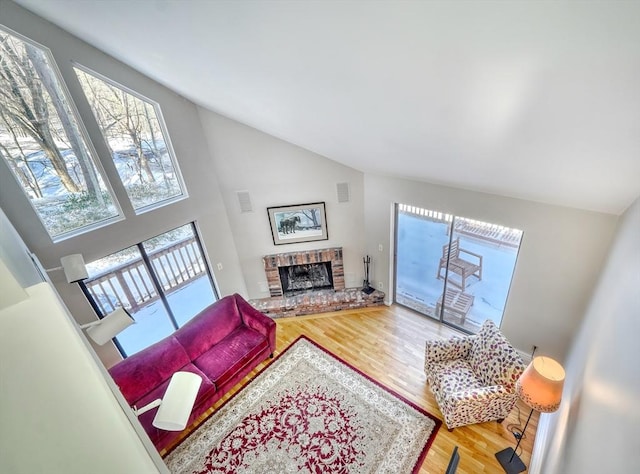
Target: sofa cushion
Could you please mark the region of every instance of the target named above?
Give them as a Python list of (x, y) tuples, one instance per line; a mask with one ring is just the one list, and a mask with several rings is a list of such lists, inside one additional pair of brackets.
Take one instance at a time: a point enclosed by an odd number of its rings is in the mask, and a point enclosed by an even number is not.
[(234, 297), (231, 295), (223, 298), (206, 308), (187, 323), (175, 333), (175, 337), (183, 346), (191, 360), (194, 360), (200, 356), (231, 333), (243, 323)]
[(244, 326), (238, 328), (224, 339), (210, 349), (199, 357), (194, 360), (194, 364), (204, 372), (215, 384), (218, 389), (222, 387), (230, 380), (261, 352), (268, 349), (269, 346), (267, 338), (261, 334)]
[(153, 389), (169, 379), (174, 373), (191, 361), (182, 346), (174, 336), (169, 336), (111, 367), (109, 372), (129, 404), (135, 403)]

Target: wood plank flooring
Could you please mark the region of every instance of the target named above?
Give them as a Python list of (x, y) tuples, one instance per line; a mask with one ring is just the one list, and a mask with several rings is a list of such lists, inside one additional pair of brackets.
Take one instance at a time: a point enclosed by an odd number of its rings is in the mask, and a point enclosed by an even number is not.
[[(445, 339), (453, 335), (464, 335), (457, 331), (400, 306), (380, 307), (277, 319), (277, 355), (301, 335), (305, 335), (367, 374), (439, 418), (443, 418), (428, 384), (423, 370), (424, 358), (424, 344), (427, 339)], [(458, 446), (461, 457), (457, 474), (498, 473), (504, 472), (493, 454), (507, 447), (515, 447), (516, 440), (508, 428), (517, 425), (523, 427), (530, 410), (524, 403), (519, 402), (510, 415), (502, 424), (491, 422), (457, 428), (450, 433), (443, 423), (421, 467), (420, 474), (444, 473), (454, 446)], [(520, 447), (523, 453), (518, 453), (528, 467), (539, 414), (535, 411)], [(236, 391), (270, 363), (270, 359), (259, 366), (231, 392), (218, 402), (201, 419), (205, 418), (214, 411)], [(195, 428), (185, 430), (185, 436)]]

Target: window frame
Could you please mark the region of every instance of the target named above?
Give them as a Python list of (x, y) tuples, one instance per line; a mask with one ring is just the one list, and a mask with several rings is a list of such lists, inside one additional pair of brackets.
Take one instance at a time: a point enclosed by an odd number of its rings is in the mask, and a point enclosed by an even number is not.
[(171, 160), (176, 176), (176, 180), (182, 192), (179, 195), (150, 204), (139, 208), (135, 208), (121, 177), (116, 168), (112, 156), (108, 157), (114, 167), (115, 173), (122, 187), (135, 215), (140, 215), (189, 198), (187, 187), (173, 145), (160, 104), (156, 101), (134, 90), (129, 87), (102, 74), (76, 61), (71, 61), (71, 65), (76, 79), (83, 97), (87, 102), (91, 115), (91, 119), (95, 122), (101, 138), (108, 150), (108, 142), (92, 109), (90, 103), (89, 98), (81, 85), (80, 80), (75, 70), (77, 69), (131, 95), (139, 100), (147, 103), (153, 107), (167, 152)]
[[(149, 253), (155, 253), (145, 248), (145, 243), (179, 228), (189, 226), (202, 260), (205, 275), (197, 278), (206, 277), (210, 285), (214, 303), (222, 298), (216, 282), (209, 259), (202, 240), (198, 222), (194, 220), (162, 232), (156, 235), (135, 243), (127, 247), (108, 254), (95, 260), (100, 260), (129, 248), (136, 248), (140, 256), (139, 260), (144, 267), (149, 277), (149, 282), (158, 296), (157, 300), (165, 311), (165, 315), (174, 330), (167, 337), (173, 334), (195, 317), (198, 313), (193, 314), (187, 321), (181, 323), (179, 318), (175, 314), (175, 307), (169, 302), (168, 298), (171, 294), (171, 290), (165, 290), (162, 283), (162, 278), (159, 274), (150, 257)], [(107, 311), (96, 300), (93, 292), (87, 283), (96, 280), (95, 275), (77, 282), (98, 318), (102, 319), (115, 308)], [(131, 355), (127, 351), (116, 335), (112, 339), (121, 356), (125, 359)]]
[(1, 160), (10, 172), (17, 186), (21, 191), (22, 197), (27, 200), (29, 204), (45, 232), (53, 243), (58, 243), (113, 224), (125, 220), (125, 216), (116, 193), (112, 186), (104, 167), (100, 156), (95, 148), (93, 141), (86, 127), (84, 117), (80, 114), (62, 73), (58, 66), (53, 53), (50, 48), (17, 32), (4, 24), (0, 23), (0, 30), (14, 37), (39, 49), (46, 55), (49, 66), (67, 103), (69, 110), (89, 155), (96, 172), (101, 176), (106, 192), (109, 193), (115, 209), (116, 215), (79, 228), (64, 232), (53, 236), (50, 232), (31, 198), (30, 199), (11, 166), (5, 160)]

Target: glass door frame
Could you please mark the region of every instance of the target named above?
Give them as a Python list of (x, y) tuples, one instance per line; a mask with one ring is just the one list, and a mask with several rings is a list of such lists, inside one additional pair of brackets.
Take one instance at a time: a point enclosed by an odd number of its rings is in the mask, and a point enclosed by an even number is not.
[[(394, 284), (393, 299), (393, 303), (412, 310), (437, 322), (456, 329), (467, 334), (474, 334), (469, 329), (446, 320), (444, 317), (444, 304), (440, 304), (440, 309), (439, 314), (434, 313), (433, 317), (405, 305), (397, 300), (398, 266), (397, 262), (398, 246), (399, 219), (400, 203), (395, 202), (394, 205), (394, 234), (393, 271)], [(447, 254), (447, 263), (445, 267), (445, 273), (443, 283), (443, 289), (441, 295), (442, 300), (444, 303), (447, 288), (449, 271), (449, 263), (451, 248), (451, 243), (453, 240), (453, 232), (456, 216), (452, 216), (451, 222), (448, 223), (449, 228), (448, 233), (449, 238), (447, 243), (449, 250)]]
[[(524, 234), (522, 230), (402, 203), (394, 203), (393, 226), (393, 302), (466, 333), (473, 334), (486, 319), (491, 319), (498, 325), (502, 324)], [(453, 258), (459, 259), (453, 266)]]
[[(178, 330), (180, 326), (168, 300), (167, 294), (158, 278), (155, 267), (153, 265), (147, 251), (144, 246), (144, 243), (151, 239), (147, 239), (130, 246), (128, 248), (135, 247), (138, 251), (146, 269), (154, 289), (158, 296), (163, 308), (166, 312), (169, 320), (174, 331)], [(197, 223), (193, 221), (157, 235), (161, 235), (172, 230), (189, 225), (202, 258), (204, 269), (210, 284), (215, 302), (220, 299), (219, 293), (210, 269), (210, 264), (201, 241)], [(86, 298), (99, 319), (103, 319), (108, 314), (101, 309), (84, 281), (80, 280), (78, 283)], [(129, 357), (116, 335), (112, 340), (123, 358)]]

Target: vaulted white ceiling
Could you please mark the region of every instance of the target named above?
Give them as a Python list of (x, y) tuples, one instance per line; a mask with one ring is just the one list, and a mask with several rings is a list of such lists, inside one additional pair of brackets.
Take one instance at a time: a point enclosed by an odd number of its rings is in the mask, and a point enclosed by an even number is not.
[(618, 214), (640, 195), (640, 1), (577, 2), (471, 1), (319, 1), (17, 0), (18, 3), (204, 107), (362, 171), (401, 176), (473, 190)]

